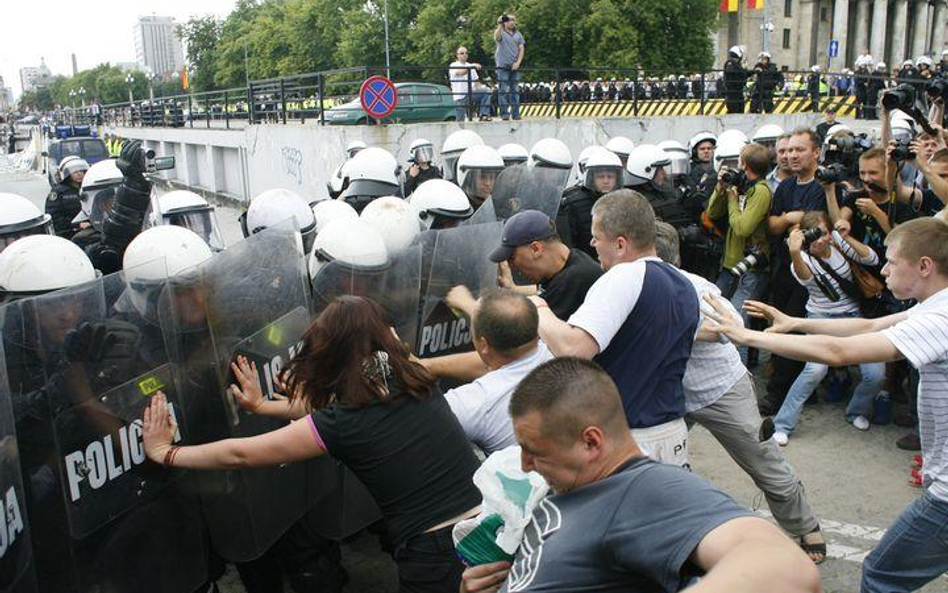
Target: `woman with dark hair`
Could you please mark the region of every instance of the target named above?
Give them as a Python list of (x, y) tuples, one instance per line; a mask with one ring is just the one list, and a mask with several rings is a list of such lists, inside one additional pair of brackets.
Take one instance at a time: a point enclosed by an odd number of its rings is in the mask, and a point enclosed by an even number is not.
[(471, 480), (479, 464), (458, 422), (427, 370), (410, 359), (408, 350), (389, 327), (381, 306), (366, 298), (345, 295), (332, 301), (305, 332), (301, 349), (280, 374), (289, 398), (275, 401), (263, 399), (255, 366), (241, 357), (231, 366), (240, 385), (230, 387), (243, 408), (251, 412), (295, 420), (282, 429), (250, 438), (229, 439), (197, 446), (177, 447), (171, 444), (175, 429), (164, 395), (158, 394), (144, 413), (144, 442), (147, 455), (154, 463), (189, 469), (224, 469), (281, 464), (327, 454), (345, 463), (366, 486), (381, 509), (393, 548), (402, 592), (457, 592), (463, 567), (454, 552), (451, 531), (454, 524), (477, 513), (482, 498)]

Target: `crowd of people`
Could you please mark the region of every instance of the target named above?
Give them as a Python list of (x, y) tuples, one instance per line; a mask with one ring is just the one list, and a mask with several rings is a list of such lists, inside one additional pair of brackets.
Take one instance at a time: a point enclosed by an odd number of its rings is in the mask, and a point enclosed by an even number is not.
[[(943, 99), (936, 94), (926, 115), (900, 86), (882, 99), (879, 137), (857, 135), (830, 112), (819, 126), (788, 131), (768, 123), (749, 136), (737, 129), (639, 145), (621, 136), (574, 154), (560, 139), (491, 148), (470, 128), (453, 132), (438, 150), (425, 138), (412, 141), (406, 167), (385, 149), (353, 142), (327, 185), (331, 198), (314, 201), (278, 188), (253, 197), (241, 219), (244, 242), (224, 246), (213, 206), (192, 191), (153, 194), (148, 156), (138, 142), (125, 142), (117, 158), (92, 165), (64, 158), (44, 213), (20, 196), (7, 196), (0, 218), (0, 317), (27, 510), (35, 537), (36, 570), (45, 590), (70, 590), (58, 550), (93, 559), (108, 550), (122, 527), (159, 535), (178, 527), (163, 514), (126, 503), (124, 520), (98, 527), (97, 537), (77, 538), (60, 523), (61, 489), (77, 501), (85, 483), (59, 462), (54, 445), (93, 431), (98, 441), (136, 425), (151, 469), (193, 470), (163, 490), (146, 489), (148, 503), (188, 506), (188, 485), (221, 473), (331, 457), (355, 474), (379, 509), (381, 539), (397, 565), (400, 591), (464, 592), (716, 589), (732, 591), (818, 591), (827, 545), (799, 476), (781, 453), (799, 426), (802, 406), (826, 383), (826, 398), (851, 398), (844, 412), (854, 437), (890, 420), (887, 404), (905, 404), (895, 419), (914, 431), (897, 445), (920, 452), (908, 479), (922, 491), (863, 562), (862, 592), (912, 591), (948, 571), (948, 548), (940, 536), (948, 523), (948, 431), (942, 403), (948, 362), (948, 148)], [(537, 507), (511, 559), (465, 567), (455, 551), (454, 526), (479, 514), (482, 496), (474, 477), (482, 458), (518, 446), (523, 472), (538, 472), (552, 491)], [(237, 563), (248, 592), (282, 590), (281, 570), (298, 591), (339, 590), (344, 580), (337, 543), (319, 529), (328, 518), (309, 514), (281, 523), (283, 531), (316, 525), (317, 535), (282, 541), (279, 555), (261, 549), (259, 562), (228, 556), (224, 538), (213, 538), (212, 551)], [(688, 458), (689, 425), (704, 426), (762, 491), (778, 526), (756, 516), (706, 480)], [(135, 409), (143, 418), (104, 414), (115, 387), (172, 363), (179, 373)], [(289, 357), (277, 367), (255, 361), (253, 330), (272, 343), (290, 343)], [(223, 496), (246, 522), (259, 517), (219, 483), (201, 496)], [(189, 585), (138, 584), (144, 591), (208, 590), (211, 570)], [(86, 286), (104, 281), (101, 306), (72, 310)], [(91, 562), (92, 582), (122, 582), (115, 570)], [(766, 359), (771, 369), (762, 394), (749, 371)], [(302, 326), (285, 325), (298, 304), (308, 313)], [(215, 533), (215, 512), (194, 509)], [(92, 452), (85, 474), (98, 481)], [(510, 14), (497, 31), (511, 36)], [(277, 506), (291, 493), (273, 491)]]

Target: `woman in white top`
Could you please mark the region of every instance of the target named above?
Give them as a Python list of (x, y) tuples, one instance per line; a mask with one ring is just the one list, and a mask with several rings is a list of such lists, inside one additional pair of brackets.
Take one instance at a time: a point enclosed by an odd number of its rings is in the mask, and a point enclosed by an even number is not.
[[(799, 283), (808, 289), (809, 297), (806, 305), (807, 317), (815, 318), (860, 317), (859, 302), (849, 295), (836, 277), (853, 283), (851, 262), (867, 266), (878, 265), (879, 257), (872, 249), (850, 236), (849, 221), (838, 220), (832, 233), (829, 217), (824, 211), (806, 212), (801, 221), (800, 228), (790, 232), (788, 245), (791, 256), (791, 271)], [(786, 444), (799, 419), (803, 404), (827, 374), (828, 366), (809, 361), (791, 387), (775, 419), (775, 439), (781, 446)], [(885, 365), (881, 363), (860, 364), (861, 379), (846, 410), (847, 420), (860, 430), (868, 430), (870, 413), (874, 398), (884, 382)], [(820, 228), (822, 234), (804, 249), (804, 235), (807, 230)]]

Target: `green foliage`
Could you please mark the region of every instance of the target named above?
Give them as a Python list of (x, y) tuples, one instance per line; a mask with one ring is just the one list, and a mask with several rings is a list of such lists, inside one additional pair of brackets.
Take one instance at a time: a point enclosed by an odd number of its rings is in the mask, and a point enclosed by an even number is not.
[[(717, 14), (717, 0), (440, 0), (423, 4), (413, 0), (388, 0), (391, 61), (393, 65), (440, 65), (451, 61), (458, 45), (469, 47), (471, 61), (492, 65), (495, 44), (493, 36), (499, 14), (506, 11), (516, 14), (527, 43), (525, 68), (562, 68), (566, 78), (572, 77), (568, 70), (595, 67), (604, 75), (612, 68), (643, 68), (646, 72), (689, 71), (710, 67), (713, 60), (710, 34)], [(195, 91), (245, 86), (247, 79), (258, 79), (357, 66), (382, 66), (385, 62), (384, 0), (240, 0), (225, 20), (195, 16), (179, 29), (188, 47), (187, 56), (192, 85)], [(399, 77), (443, 79), (446, 73), (440, 69), (428, 71), (396, 72)], [(525, 73), (526, 78), (552, 77), (550, 73)]]

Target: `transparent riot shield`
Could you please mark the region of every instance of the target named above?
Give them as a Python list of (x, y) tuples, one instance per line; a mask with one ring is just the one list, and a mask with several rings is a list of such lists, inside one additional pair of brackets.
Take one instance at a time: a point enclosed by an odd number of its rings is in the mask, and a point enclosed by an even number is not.
[[(168, 396), (174, 416), (180, 419), (180, 400), (159, 331), (133, 315), (118, 314), (106, 306), (107, 295), (123, 295), (128, 288), (121, 272), (84, 285), (13, 303), (4, 318), (4, 340), (20, 448), (31, 452), (24, 469), (37, 572), (42, 591), (137, 591), (190, 593), (206, 580), (206, 550), (197, 499), (184, 488), (183, 472), (166, 470), (146, 459), (142, 442), (141, 414), (151, 395), (161, 389)], [(173, 572), (160, 570), (168, 565), (176, 567)], [(153, 575), (142, 580), (142, 569)], [(144, 351), (157, 356), (146, 360)]]
[[(15, 431), (12, 401), (6, 374), (3, 347), (0, 341), (0, 498), (2, 502), (2, 520), (0, 524), (0, 593), (32, 593), (38, 591), (34, 570), (29, 522), (25, 507), (26, 495), (23, 486), (19, 454)], [(0, 324), (3, 320), (4, 311), (0, 308)]]
[(463, 223), (457, 226), (474, 226), (480, 224), (486, 224), (496, 222), (498, 219), (496, 214), (493, 200), (486, 200), (475, 212), (470, 218), (462, 222)]
[(452, 310), (445, 304), (444, 298), (453, 286), (464, 285), (476, 296), (483, 290), (496, 286), (497, 266), (488, 259), (488, 254), (500, 244), (502, 223), (460, 227), (438, 231), (429, 269), (424, 272), (426, 279), (422, 306), (421, 325), (415, 352), (422, 358), (472, 350), (469, 322), (463, 315)]
[(530, 209), (542, 211), (555, 221), (564, 188), (559, 183), (562, 170), (537, 167), (528, 167), (525, 163), (513, 167), (509, 167), (500, 173), (495, 183), (492, 194), (493, 207), (498, 220), (505, 220), (521, 211)]
[[(257, 364), (265, 394), (273, 398), (276, 391), (273, 382), (283, 364), (293, 355), (309, 321), (309, 301), (300, 235), (291, 221), (256, 234), (216, 255), (192, 272), (175, 278), (168, 285), (168, 294), (159, 302), (161, 326), (179, 374), (184, 410), (193, 443), (259, 435), (288, 425), (286, 420), (251, 414), (239, 409), (228, 387), (236, 382), (229, 367), (237, 355), (245, 355)], [(331, 464), (313, 460), (270, 467), (225, 471), (199, 472), (195, 474), (214, 550), (227, 560), (244, 561), (259, 557), (308, 510), (320, 494), (313, 487), (332, 488)]]

